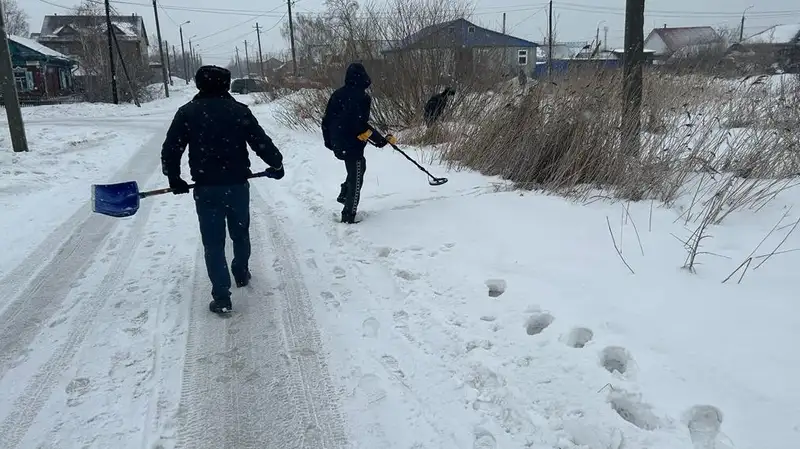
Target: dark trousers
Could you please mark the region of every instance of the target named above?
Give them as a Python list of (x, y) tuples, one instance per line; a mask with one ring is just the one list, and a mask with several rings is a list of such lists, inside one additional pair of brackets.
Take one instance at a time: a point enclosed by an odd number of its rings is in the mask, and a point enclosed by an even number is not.
[(364, 174), (366, 170), (366, 159), (362, 157), (359, 159), (349, 160), (345, 160), (347, 175), (345, 182), (341, 184), (340, 198), (344, 198), (344, 204), (343, 213), (349, 215), (353, 216), (357, 213), (357, 209), (359, 204), (361, 189), (363, 185)]
[(230, 300), (231, 280), (225, 253), (226, 237), (226, 226), (233, 244), (233, 259), (231, 265), (231, 271), (236, 278), (243, 278), (248, 271), (251, 248), (249, 232), (250, 220), (249, 204), (250, 200), (249, 183), (235, 185), (215, 186), (199, 186), (194, 189), (194, 196), (203, 246), (207, 272), (212, 285), (212, 296), (214, 300), (226, 302)]

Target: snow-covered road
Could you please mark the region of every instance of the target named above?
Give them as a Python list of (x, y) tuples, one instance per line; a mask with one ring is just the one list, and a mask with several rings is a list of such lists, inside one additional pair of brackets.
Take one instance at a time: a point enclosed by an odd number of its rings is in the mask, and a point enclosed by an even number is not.
[[(136, 216), (119, 220), (90, 213), (89, 184), (136, 179), (145, 190), (166, 185), (159, 168), (159, 149), (169, 119), (188, 92), (144, 108), (94, 111), (26, 110), (35, 151), (28, 155), (0, 155), (0, 207), (0, 293), (0, 446), (4, 449), (133, 448), (550, 449), (765, 449), (800, 438), (800, 394), (792, 387), (800, 366), (792, 347), (800, 328), (793, 283), (799, 256), (789, 253), (749, 275), (741, 285), (719, 284), (761, 240), (784, 210), (778, 206), (766, 217), (734, 213), (731, 225), (716, 228), (708, 251), (727, 256), (692, 275), (680, 270), (684, 248), (673, 238), (687, 233), (674, 212), (633, 203), (624, 214), (618, 205), (578, 206), (556, 198), (505, 191), (497, 181), (472, 173), (442, 173), (452, 180), (446, 186), (430, 187), (418, 169), (390, 151), (370, 150), (361, 210), (366, 220), (355, 227), (338, 224), (336, 196), (344, 170), (313, 134), (286, 130), (274, 122), (276, 104), (253, 106), (261, 122), (286, 156), (287, 177), (279, 181), (260, 179), (251, 182), (252, 284), (233, 293), (235, 313), (224, 319), (208, 313), (209, 289), (192, 197), (167, 195), (143, 200)], [(606, 216), (627, 216), (612, 227), (623, 254), (638, 274), (630, 276), (610, 242)], [(787, 233), (785, 225), (763, 245), (775, 245)], [(793, 234), (785, 246), (799, 244)]]

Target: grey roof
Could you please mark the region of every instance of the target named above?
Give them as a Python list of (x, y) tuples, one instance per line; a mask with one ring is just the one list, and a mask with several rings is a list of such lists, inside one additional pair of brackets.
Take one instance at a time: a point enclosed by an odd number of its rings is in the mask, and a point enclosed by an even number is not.
[(408, 36), (400, 41), (390, 42), (391, 47), (385, 51), (396, 51), (413, 48), (433, 48), (454, 45), (466, 47), (526, 47), (530, 48), (537, 47), (536, 43), (484, 28), (478, 26), (462, 18), (425, 27), (419, 31)]
[(705, 45), (724, 42), (719, 35), (712, 27), (705, 26), (703, 27), (654, 28), (647, 39), (649, 40), (654, 34), (660, 37), (670, 51), (674, 52), (688, 46)]
[[(104, 16), (75, 15), (49, 15), (44, 17), (42, 27), (37, 40), (44, 41), (58, 39), (60, 34), (71, 29), (78, 33), (88, 29), (99, 29), (105, 31), (106, 27), (106, 20)], [(137, 15), (129, 16), (111, 16), (112, 26), (118, 30), (117, 39), (128, 40), (140, 40), (144, 41), (145, 45), (149, 45), (149, 41), (146, 31), (143, 18)]]

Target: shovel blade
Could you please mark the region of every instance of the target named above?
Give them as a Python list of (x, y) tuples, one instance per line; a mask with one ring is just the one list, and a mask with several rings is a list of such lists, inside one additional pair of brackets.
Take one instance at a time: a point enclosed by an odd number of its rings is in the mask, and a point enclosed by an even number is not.
[(428, 183), (432, 186), (439, 186), (444, 184), (448, 182), (448, 178), (432, 178)]
[(138, 184), (134, 181), (112, 184), (98, 184), (92, 185), (92, 204), (93, 212), (117, 218), (132, 216), (138, 211), (140, 200)]

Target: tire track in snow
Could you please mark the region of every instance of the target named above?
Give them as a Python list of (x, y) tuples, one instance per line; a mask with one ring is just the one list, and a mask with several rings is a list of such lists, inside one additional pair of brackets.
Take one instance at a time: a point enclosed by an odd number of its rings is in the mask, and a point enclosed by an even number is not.
[[(100, 251), (109, 235), (121, 224), (120, 220), (103, 217), (92, 214), (90, 205), (84, 205), (44, 240), (16, 269), (0, 281), (0, 291), (6, 293), (9, 304), (0, 317), (0, 376), (4, 375), (39, 333), (42, 327), (59, 309), (76, 281), (82, 278), (91, 262)], [(116, 173), (112, 179), (140, 179), (151, 176), (159, 162), (158, 157), (148, 156), (147, 152), (160, 140), (154, 136), (131, 157), (130, 162)], [(47, 261), (47, 254), (54, 255)]]
[[(49, 398), (62, 373), (72, 361), (90, 330), (95, 318), (124, 276), (131, 264), (136, 248), (143, 239), (145, 228), (154, 202), (143, 202), (122, 244), (114, 248), (115, 256), (105, 275), (89, 298), (81, 302), (79, 312), (76, 314), (66, 340), (30, 379), (15, 402), (10, 413), (0, 425), (0, 440), (4, 441), (3, 447), (10, 449), (16, 447), (26, 435), (30, 426)], [(93, 262), (97, 264), (99, 260), (90, 260), (83, 265), (89, 265)], [(103, 246), (97, 248), (98, 252)]]
[[(197, 449), (210, 448), (280, 448), (329, 449), (346, 447), (343, 425), (328, 378), (320, 338), (310, 313), (310, 301), (288, 241), (256, 191), (251, 189), (258, 210), (253, 215), (253, 253), (251, 267), (254, 277), (249, 287), (234, 293), (234, 314), (223, 319), (208, 312), (210, 286), (207, 282), (201, 247), (198, 251), (194, 295), (191, 313), (179, 417), (180, 425), (178, 447)], [(266, 259), (274, 253), (276, 257), (275, 268), (282, 280), (276, 292), (267, 282), (266, 274), (271, 271)], [(267, 230), (272, 246), (264, 241), (262, 229)]]
[[(291, 366), (296, 370), (292, 378), (296, 383), (294, 387), (301, 390), (305, 398), (298, 404), (303, 406), (303, 420), (307, 430), (304, 437), (312, 437), (312, 445), (305, 444), (301, 447), (316, 448), (327, 448), (342, 447), (345, 443), (343, 419), (338, 409), (337, 398), (330, 378), (319, 331), (314, 318), (310, 296), (304, 282), (294, 246), (275, 217), (274, 210), (269, 206), (258, 190), (254, 189), (256, 202), (259, 210), (268, 219), (270, 236), (280, 269), (276, 268), (285, 287), (286, 299), (280, 303), (284, 306), (283, 315), (284, 321), (287, 326), (285, 343), (288, 350), (297, 352), (297, 363)], [(315, 430), (315, 435), (309, 435), (309, 430)]]

